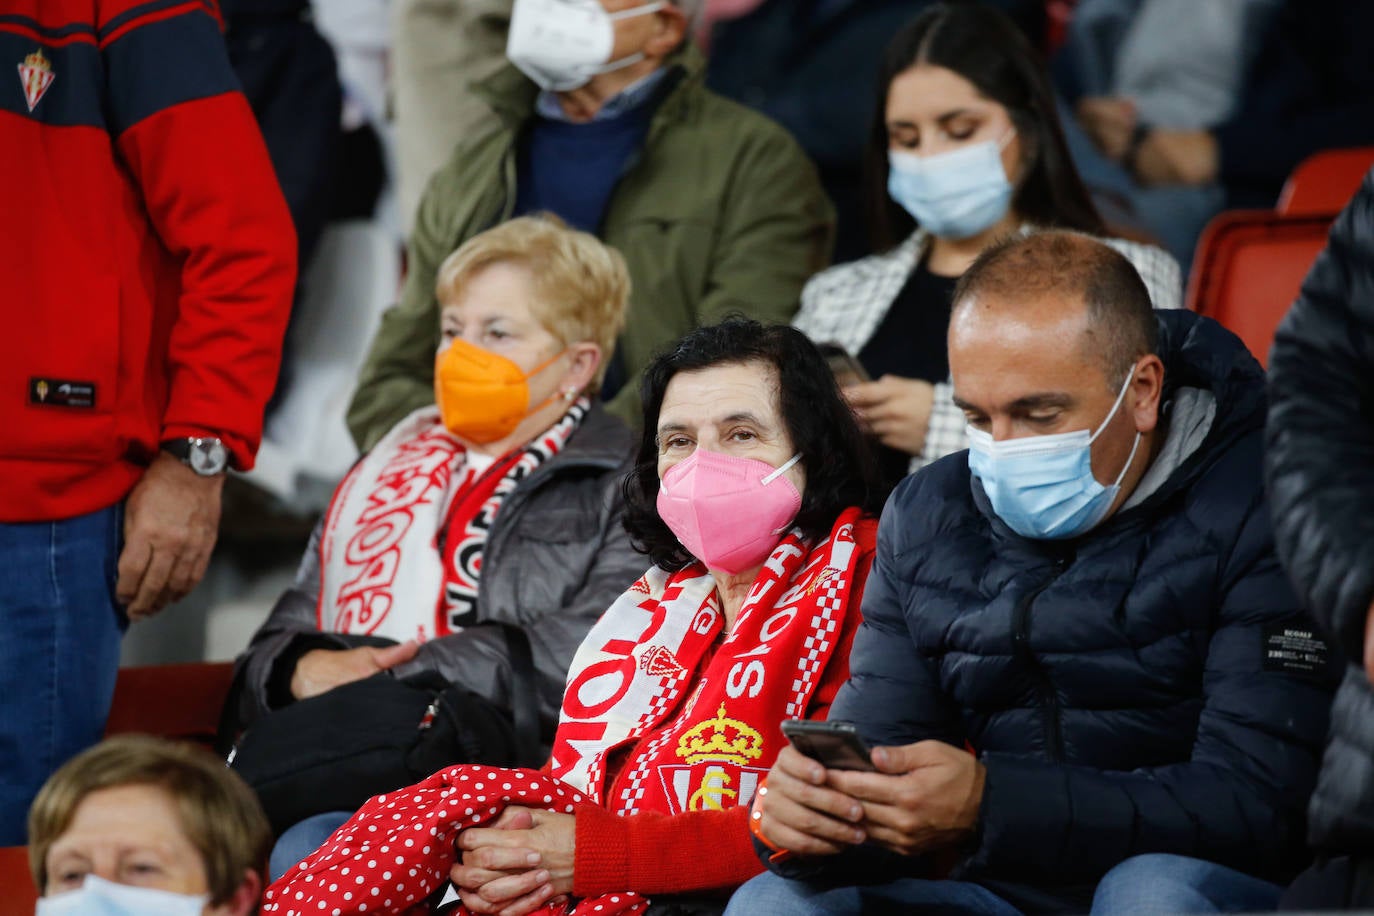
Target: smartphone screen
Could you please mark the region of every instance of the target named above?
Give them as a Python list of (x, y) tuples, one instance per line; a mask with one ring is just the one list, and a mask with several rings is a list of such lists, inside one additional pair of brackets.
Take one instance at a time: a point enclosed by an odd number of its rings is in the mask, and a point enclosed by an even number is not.
[(867, 746), (852, 723), (833, 721), (789, 720), (782, 723), (782, 731), (792, 745), (805, 755), (821, 763), (828, 768), (875, 772)]
[(836, 344), (824, 344), (817, 347), (825, 358), (830, 370), (841, 388), (870, 381), (870, 377), (858, 359)]

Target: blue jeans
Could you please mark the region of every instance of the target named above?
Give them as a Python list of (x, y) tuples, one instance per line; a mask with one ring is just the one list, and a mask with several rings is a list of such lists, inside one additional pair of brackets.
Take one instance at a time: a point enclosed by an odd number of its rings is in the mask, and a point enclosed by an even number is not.
[(844, 916), (850, 914), (958, 913), (985, 916), (1019, 916), (1019, 910), (981, 885), (966, 882), (902, 879), (885, 884), (865, 886), (829, 887), (788, 880), (768, 872), (747, 881), (731, 897), (724, 916), (755, 916), (759, 914), (786, 914), (790, 916)]
[(123, 512), (122, 503), (93, 513), (56, 522), (0, 523), (0, 714), (0, 846), (25, 844), (28, 806), (48, 776), (67, 759), (100, 740), (106, 723), (118, 668), (120, 638), (128, 620), (115, 601), (114, 592), (122, 533)]
[(1273, 911), (1277, 906), (1283, 891), (1282, 887), (1211, 862), (1176, 855), (1150, 854), (1129, 858), (1111, 869), (1099, 883), (1095, 892), (1091, 913), (1095, 916), (1122, 914), (1126, 916), (1148, 916), (1152, 914), (1190, 914)]
[(335, 831), (352, 817), (353, 812), (337, 811), (315, 815), (298, 822), (285, 830), (272, 848), (269, 861), (270, 882), (275, 883), (292, 867), (321, 847)]
[[(1128, 858), (1106, 874), (1096, 889), (1091, 912), (1095, 916), (1134, 916), (1273, 911), (1277, 905), (1283, 888), (1207, 861), (1173, 855), (1155, 854)], [(786, 880), (767, 872), (745, 883), (732, 897), (725, 916), (750, 916), (757, 913), (785, 913), (789, 916), (930, 912), (1013, 916), (1020, 911), (981, 885), (966, 882), (901, 879), (882, 885), (834, 888)]]

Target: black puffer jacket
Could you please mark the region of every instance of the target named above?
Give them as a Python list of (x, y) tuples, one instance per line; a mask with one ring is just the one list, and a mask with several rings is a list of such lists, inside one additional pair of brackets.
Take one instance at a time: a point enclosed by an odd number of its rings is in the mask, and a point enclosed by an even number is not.
[(1303, 284), (1301, 295), (1278, 331), (1271, 359), (1268, 473), (1279, 552), (1304, 601), (1352, 661), (1333, 708), (1331, 738), (1309, 814), (1313, 845), (1338, 852), (1374, 850), (1374, 694), (1361, 666), (1367, 613), (1374, 596), (1374, 176), (1372, 172), (1332, 230), (1328, 246)]
[[(1027, 911), (1083, 911), (1099, 878), (1112, 866), (1137, 853), (1169, 852), (1211, 860), (1280, 881), (1304, 865), (1303, 811), (1315, 779), (1333, 681), (1328, 674), (1266, 669), (1266, 644), (1287, 630), (1312, 631), (1276, 560), (1262, 486), (1262, 429), (1265, 407), (1261, 370), (1236, 338), (1209, 320), (1183, 313), (1159, 313), (1167, 399), (1185, 387), (1210, 392), (1217, 410), (1194, 448), (1180, 453), (1171, 473), (1140, 504), (1124, 509), (1080, 539), (1064, 542), (1028, 541), (998, 521), (960, 452), (903, 481), (882, 515), (878, 553), (864, 599), (864, 619), (851, 656), (851, 679), (839, 692), (830, 717), (855, 721), (867, 740), (894, 746), (932, 737), (973, 746), (987, 770), (976, 843), (954, 876), (986, 885)], [(921, 863), (886, 858), (878, 875), (871, 849), (820, 865), (836, 880), (853, 884), (859, 868), (867, 879), (920, 873)]]

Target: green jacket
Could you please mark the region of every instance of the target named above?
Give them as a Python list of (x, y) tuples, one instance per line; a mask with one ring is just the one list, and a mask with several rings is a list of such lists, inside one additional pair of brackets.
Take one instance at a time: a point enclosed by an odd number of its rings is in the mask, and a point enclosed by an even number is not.
[[(640, 423), (637, 377), (658, 350), (695, 327), (737, 312), (770, 323), (787, 323), (794, 314), (804, 282), (829, 261), (834, 215), (810, 161), (782, 127), (704, 88), (704, 58), (688, 45), (666, 63), (684, 72), (653, 115), (643, 148), (626, 169), (608, 203), (600, 238), (623, 253), (632, 279), (631, 306), (619, 347), (630, 380), (607, 407), (635, 427)], [(349, 409), (348, 424), (361, 449), (367, 450), (400, 418), (433, 400), (433, 362), (440, 338), (434, 278), (443, 259), (468, 239), (511, 215), (515, 197), (517, 136), (532, 118), (537, 87), (511, 66), (476, 86), (499, 117), (493, 128), (460, 144), (426, 189), (410, 241), (408, 273), (400, 302), (384, 314)]]

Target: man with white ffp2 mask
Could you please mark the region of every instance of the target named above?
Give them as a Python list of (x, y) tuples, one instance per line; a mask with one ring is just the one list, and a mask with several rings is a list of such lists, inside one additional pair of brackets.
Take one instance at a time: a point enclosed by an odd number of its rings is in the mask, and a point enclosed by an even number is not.
[(515, 0), (506, 48), (510, 65), (474, 87), (498, 119), (497, 129), (474, 131), (460, 141), (425, 193), (410, 241), (407, 283), (398, 306), (385, 314), (349, 412), (349, 427), (366, 450), (408, 413), (430, 402), (438, 310), (432, 293), (441, 258), (468, 239), (510, 217), (550, 212), (617, 249), (626, 257), (633, 290), (625, 329), (611, 355), (602, 389), (611, 413), (638, 423), (637, 376), (659, 350), (691, 330), (737, 312), (766, 324), (789, 321), (805, 281), (828, 261), (834, 216), (812, 165), (786, 131), (763, 116), (726, 100), (705, 88), (705, 60), (688, 38), (690, 18), (701, 0)]
[(771, 871), (738, 891), (728, 912), (847, 913), (878, 911), (1189, 913), (1269, 910), (1306, 856), (1301, 825), (1325, 735), (1332, 655), (1278, 567), (1263, 489), (1264, 377), (1239, 340), (1215, 323), (1189, 312), (1152, 312), (1145, 288), (1128, 261), (1098, 241), (1072, 232), (1041, 232), (1001, 242), (981, 254), (956, 287), (948, 347), (955, 396), (970, 424), (970, 452), (952, 454), (905, 479), (886, 505), (847, 682), (832, 705), (830, 719), (852, 721), (870, 743), (877, 774), (833, 770), (785, 748), (768, 776), (760, 823)]

